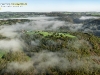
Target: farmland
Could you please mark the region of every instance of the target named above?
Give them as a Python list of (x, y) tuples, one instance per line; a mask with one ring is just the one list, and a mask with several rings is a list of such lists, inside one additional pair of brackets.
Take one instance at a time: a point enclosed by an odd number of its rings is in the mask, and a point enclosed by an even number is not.
[(31, 32), (33, 31), (27, 31), (26, 34), (28, 34), (33, 35), (31, 34), (35, 35), (33, 34), (39, 34), (45, 36), (43, 37), (55, 35), (53, 36), (57, 37), (67, 37), (74, 38), (76, 37), (67, 33), (60, 33), (52, 32), (40, 31)]

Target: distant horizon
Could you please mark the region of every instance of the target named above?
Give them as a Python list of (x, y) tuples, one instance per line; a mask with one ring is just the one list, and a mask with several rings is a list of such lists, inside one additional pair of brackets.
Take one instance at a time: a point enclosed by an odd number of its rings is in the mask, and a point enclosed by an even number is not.
[(52, 12), (53, 10), (53, 12), (57, 11), (58, 13), (58, 11), (62, 12), (66, 11), (71, 12), (100, 12), (100, 0), (16, 0), (18, 1), (11, 0), (7, 1), (9, 0), (4, 0), (0, 1), (0, 3), (26, 3), (28, 4), (21, 7), (16, 7), (18, 6), (14, 7), (8, 7), (6, 4), (6, 7), (4, 7), (0, 6), (0, 10), (1, 8), (0, 12), (4, 12), (8, 11), (15, 12)]
[[(44, 12), (38, 11), (25, 11), (28, 12), (36, 12), (43, 13), (56, 12), (98, 12), (96, 13), (100, 12), (100, 11), (42, 11)], [(24, 11), (0, 11), (3, 12), (26, 12)]]

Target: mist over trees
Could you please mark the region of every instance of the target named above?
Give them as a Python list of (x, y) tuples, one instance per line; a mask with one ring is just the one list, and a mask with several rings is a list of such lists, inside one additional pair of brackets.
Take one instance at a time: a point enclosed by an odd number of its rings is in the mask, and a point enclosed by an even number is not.
[[(85, 13), (73, 13), (69, 14), (61, 13), (19, 13), (21, 14), (15, 13), (7, 13), (9, 14), (4, 13), (4, 14), (9, 15), (26, 15), (31, 16), (29, 15), (34, 15), (36, 16), (30, 19), (16, 19), (0, 20), (0, 74), (3, 75), (99, 75), (100, 73), (100, 39), (99, 35), (95, 34), (96, 32), (94, 31), (98, 31), (99, 34), (99, 19), (85, 19), (83, 20), (79, 19), (83, 16), (87, 16), (85, 15), (87, 14), (83, 15)], [(97, 28), (96, 30), (93, 28)]]

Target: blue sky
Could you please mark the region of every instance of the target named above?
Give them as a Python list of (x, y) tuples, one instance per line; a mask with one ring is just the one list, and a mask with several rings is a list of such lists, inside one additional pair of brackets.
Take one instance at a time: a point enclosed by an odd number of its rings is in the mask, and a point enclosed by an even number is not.
[(19, 7), (1, 7), (1, 11), (0, 9), (1, 13), (3, 11), (12, 11), (17, 12), (15, 11), (20, 12), (44, 12), (59, 11), (69, 11), (76, 12), (80, 12), (85, 11), (83, 12), (88, 11), (96, 11), (100, 12), (100, 0), (8, 0), (10, 1), (6, 0), (2, 0), (1, 2), (0, 0), (0, 3), (15, 3), (13, 2), (21, 3), (21, 2), (29, 4), (27, 6)]

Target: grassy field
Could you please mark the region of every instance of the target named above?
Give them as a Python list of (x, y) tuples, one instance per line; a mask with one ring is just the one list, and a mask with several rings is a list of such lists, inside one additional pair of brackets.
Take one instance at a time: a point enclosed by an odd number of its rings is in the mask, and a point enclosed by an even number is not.
[(32, 31), (27, 31), (26, 34), (31, 34), (29, 35), (36, 34), (40, 34), (44, 36), (44, 37), (54, 35), (57, 37), (66, 37), (75, 38), (76, 36), (71, 35), (67, 33), (56, 33), (52, 32), (40, 31), (34, 31), (36, 32)]
[(1, 50), (0, 51), (0, 59), (6, 52), (2, 50)]

